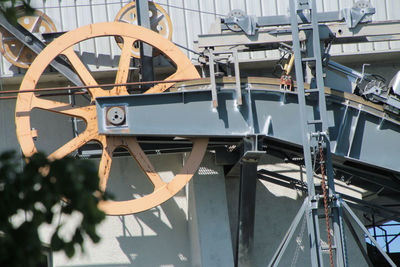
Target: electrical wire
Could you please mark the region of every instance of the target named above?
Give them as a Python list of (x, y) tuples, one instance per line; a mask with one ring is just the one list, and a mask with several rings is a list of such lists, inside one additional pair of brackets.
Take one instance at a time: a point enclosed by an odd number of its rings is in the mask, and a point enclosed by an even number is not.
[[(201, 80), (199, 79), (178, 79), (174, 80), (166, 80), (154, 81), (136, 82), (122, 83), (114, 84), (116, 83), (110, 84), (104, 84), (85, 86), (71, 86), (61, 87), (43, 88), (23, 90), (14, 90), (0, 91), (0, 95), (9, 94), (29, 93), (42, 92), (46, 92), (63, 91), (67, 90), (76, 91), (80, 91), (83, 89), (100, 89), (104, 87), (126, 86), (133, 85), (144, 85), (155, 84), (172, 83), (190, 81)], [(12, 99), (17, 97), (11, 96), (7, 96), (5, 97), (0, 97), (0, 99)], [(63, 94), (68, 95), (68, 92)], [(51, 95), (46, 95), (49, 96)]]
[[(132, 2), (130, 1), (119, 1), (117, 2), (109, 2), (101, 3), (83, 4), (69, 5), (49, 6), (45, 6), (42, 8), (47, 9), (51, 9), (68, 8), (83, 7), (102, 6), (118, 4), (126, 4)], [(211, 15), (220, 16), (226, 16), (225, 14), (221, 14), (209, 11), (204, 11), (196, 9), (188, 8), (169, 4), (157, 3), (158, 5), (177, 9), (181, 9), (181, 10), (194, 12)]]

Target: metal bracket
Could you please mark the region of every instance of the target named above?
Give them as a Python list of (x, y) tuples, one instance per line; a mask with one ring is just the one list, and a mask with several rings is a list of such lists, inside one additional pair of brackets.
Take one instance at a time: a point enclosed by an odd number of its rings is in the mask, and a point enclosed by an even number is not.
[(375, 14), (375, 8), (371, 7), (369, 3), (370, 2), (362, 1), (363, 0), (356, 2), (354, 6), (351, 8), (346, 8), (342, 11), (342, 15), (350, 29), (355, 28), (361, 21), (364, 22), (370, 22), (371, 20), (372, 19), (368, 16)]
[(255, 17), (246, 15), (244, 11), (237, 9), (231, 11), (228, 15), (228, 17), (224, 18), (221, 22), (226, 24), (231, 30), (236, 31), (242, 31), (246, 33), (248, 35), (253, 35), (256, 33), (257, 27), (257, 20)]
[(216, 80), (216, 74), (214, 66), (214, 63), (216, 63), (217, 55), (226, 54), (230, 55), (231, 60), (228, 59), (227, 62), (232, 62), (233, 60), (235, 75), (235, 81), (236, 85), (235, 89), (236, 93), (236, 101), (237, 105), (242, 105), (242, 98), (240, 78), (240, 71), (239, 67), (238, 52), (236, 48), (230, 51), (215, 51), (209, 48), (204, 51), (204, 54), (208, 57), (208, 61), (210, 73), (210, 82), (211, 86), (212, 96), (213, 107), (216, 108), (218, 107), (217, 91)]

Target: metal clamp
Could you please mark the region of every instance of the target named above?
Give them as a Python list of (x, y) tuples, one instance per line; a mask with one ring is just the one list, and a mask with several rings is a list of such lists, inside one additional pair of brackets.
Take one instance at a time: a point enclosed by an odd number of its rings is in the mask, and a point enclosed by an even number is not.
[(238, 54), (237, 48), (230, 51), (215, 51), (210, 48), (204, 51), (204, 55), (208, 57), (208, 61), (210, 73), (210, 81), (212, 93), (213, 108), (218, 108), (217, 92), (216, 79), (215, 80), (216, 73), (214, 65), (216, 61), (216, 55), (227, 54), (229, 55), (230, 59), (228, 62), (233, 62), (234, 65), (235, 79), (236, 86), (235, 86), (237, 105), (242, 105), (242, 98), (240, 78), (240, 74)]
[(371, 7), (371, 6), (369, 2), (364, 0), (359, 0), (361, 1), (356, 2), (352, 8), (351, 9), (347, 8), (343, 10), (342, 11), (342, 16), (345, 20), (347, 24), (350, 29), (355, 28), (361, 21), (364, 22), (368, 22), (372, 19), (368, 16), (375, 14), (375, 8)]
[(230, 29), (233, 31), (242, 31), (246, 33), (246, 35), (255, 35), (257, 28), (257, 20), (255, 17), (246, 15), (245, 12), (239, 9), (235, 9), (230, 12), (226, 18), (222, 19), (221, 23), (225, 23), (228, 27)]

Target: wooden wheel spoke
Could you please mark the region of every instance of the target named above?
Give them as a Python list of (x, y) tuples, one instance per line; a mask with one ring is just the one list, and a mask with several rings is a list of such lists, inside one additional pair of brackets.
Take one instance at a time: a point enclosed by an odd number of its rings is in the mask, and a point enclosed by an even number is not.
[(112, 162), (112, 154), (116, 147), (112, 144), (109, 142), (102, 142), (103, 149), (102, 150), (102, 154), (100, 162), (98, 176), (99, 174), (100, 183), (99, 188), (104, 192), (106, 189), (107, 184), (111, 168)]
[(68, 155), (85, 144), (89, 141), (93, 139), (93, 136), (91, 136), (90, 131), (86, 130), (80, 134), (66, 143), (50, 154), (48, 158), (51, 160), (55, 159), (59, 159), (64, 157)]
[[(127, 81), (130, 69), (131, 56), (132, 50), (133, 45), (136, 39), (134, 38), (123, 37), (123, 46), (120, 58), (119, 65), (115, 81), (116, 84), (126, 83)], [(113, 89), (114, 91), (115, 89), (115, 94), (118, 95), (124, 94), (127, 95), (128, 93), (126, 87), (127, 86), (118, 86)]]
[(33, 24), (31, 29), (30, 32), (35, 33), (33, 32), (38, 32), (38, 30), (40, 26), (43, 19), (42, 16), (38, 16), (36, 20)]
[[(63, 51), (62, 54), (66, 56), (80, 78), (85, 85), (90, 86), (97, 86), (98, 84), (87, 68), (81, 60), (73, 49), (73, 46), (72, 46)], [(97, 96), (95, 91), (100, 89), (98, 88), (90, 88), (88, 90), (92, 97), (94, 98)]]
[(75, 107), (70, 104), (62, 102), (46, 99), (36, 97), (32, 97), (32, 108), (36, 108), (66, 115), (70, 116), (77, 117), (84, 119), (87, 115), (89, 111), (90, 111), (96, 108), (94, 106), (80, 107)]
[(23, 51), (25, 47), (26, 46), (22, 44), (17, 54), (16, 58), (17, 62), (20, 58)]
[(126, 144), (125, 144), (130, 153), (135, 159), (141, 168), (153, 184), (155, 189), (154, 188), (155, 191), (165, 185), (165, 183), (158, 174), (151, 163), (147, 156), (143, 151), (139, 145), (136, 138), (132, 137), (133, 138), (126, 138)]
[[(175, 84), (175, 83), (171, 82), (173, 83), (161, 83), (156, 85), (152, 87), (146, 91), (145, 90), (144, 94), (155, 93), (161, 93), (165, 91)], [(165, 79), (164, 80), (164, 81), (173, 80), (180, 77), (180, 72), (179, 74), (178, 71), (176, 72)]]

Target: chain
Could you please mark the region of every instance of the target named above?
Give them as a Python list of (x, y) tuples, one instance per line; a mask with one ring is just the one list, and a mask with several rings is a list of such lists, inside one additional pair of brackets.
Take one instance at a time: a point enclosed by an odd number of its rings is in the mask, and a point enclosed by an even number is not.
[(325, 216), (327, 229), (328, 239), (329, 248), (330, 264), (331, 267), (334, 267), (333, 258), (332, 244), (331, 240), (330, 227), (329, 215), (328, 208), (328, 196), (326, 188), (325, 179), (324, 158), (322, 145), (320, 142), (319, 145), (320, 159), (321, 175), (322, 177), (321, 182), (321, 186), (323, 191), (324, 203)]

